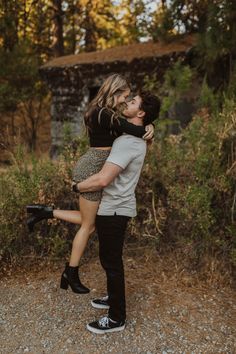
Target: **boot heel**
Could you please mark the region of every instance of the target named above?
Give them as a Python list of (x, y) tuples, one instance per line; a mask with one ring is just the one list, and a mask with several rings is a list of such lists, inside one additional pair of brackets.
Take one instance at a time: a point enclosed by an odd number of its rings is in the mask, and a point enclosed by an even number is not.
[(33, 223), (32, 219), (28, 219), (30, 220), (27, 220), (27, 223), (28, 229), (30, 233), (34, 231), (34, 221)]
[(62, 274), (61, 279), (60, 288), (66, 290), (68, 289), (68, 281)]

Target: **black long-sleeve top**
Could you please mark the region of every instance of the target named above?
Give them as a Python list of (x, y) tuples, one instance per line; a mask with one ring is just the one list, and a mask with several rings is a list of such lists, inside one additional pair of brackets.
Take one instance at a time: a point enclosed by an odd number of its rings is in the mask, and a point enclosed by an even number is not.
[[(90, 143), (90, 147), (111, 147), (115, 139), (125, 133), (138, 137), (142, 137), (146, 132), (144, 126), (138, 126), (128, 122), (125, 118), (118, 117), (117, 119), (112, 119), (113, 112), (106, 108), (96, 107), (93, 111), (89, 120), (88, 127), (88, 131)], [(98, 115), (101, 110), (100, 117)]]

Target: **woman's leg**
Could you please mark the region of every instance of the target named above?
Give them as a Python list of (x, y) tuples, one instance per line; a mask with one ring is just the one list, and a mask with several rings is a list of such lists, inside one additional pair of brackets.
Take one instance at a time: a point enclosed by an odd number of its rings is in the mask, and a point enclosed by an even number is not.
[(30, 205), (26, 206), (27, 211), (28, 215), (27, 222), (29, 229), (30, 232), (32, 232), (34, 228), (34, 225), (39, 222), (46, 219), (50, 219), (54, 218), (81, 225), (82, 224), (82, 220), (80, 211), (72, 210), (64, 210), (54, 209), (50, 206), (36, 204), (34, 205)]
[(53, 217), (57, 219), (65, 221), (76, 224), (82, 224), (82, 220), (81, 213), (80, 211), (72, 210), (64, 210), (54, 209), (53, 212)]
[(75, 267), (79, 265), (79, 262), (84, 252), (90, 234), (94, 231), (95, 227), (95, 220), (98, 208), (100, 201), (91, 201), (84, 198), (81, 195), (79, 198), (80, 209), (82, 221), (82, 224), (73, 241), (72, 250), (69, 264), (71, 267)]

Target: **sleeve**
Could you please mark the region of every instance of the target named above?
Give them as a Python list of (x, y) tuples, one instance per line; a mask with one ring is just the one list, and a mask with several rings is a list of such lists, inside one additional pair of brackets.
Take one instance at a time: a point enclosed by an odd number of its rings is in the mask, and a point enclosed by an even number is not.
[(120, 134), (124, 133), (132, 135), (141, 138), (146, 133), (145, 128), (144, 126), (138, 126), (133, 124), (129, 122), (124, 118), (120, 118), (116, 119), (112, 122), (112, 114), (108, 109), (104, 108), (99, 112), (99, 118), (98, 120), (101, 127), (108, 130), (112, 129), (113, 130)]
[(126, 140), (126, 136), (121, 136), (121, 137), (115, 140), (112, 146), (111, 152), (110, 153), (106, 161), (107, 162), (113, 163), (119, 166), (123, 169), (125, 169), (128, 165), (137, 155), (137, 143), (132, 142), (127, 139)]

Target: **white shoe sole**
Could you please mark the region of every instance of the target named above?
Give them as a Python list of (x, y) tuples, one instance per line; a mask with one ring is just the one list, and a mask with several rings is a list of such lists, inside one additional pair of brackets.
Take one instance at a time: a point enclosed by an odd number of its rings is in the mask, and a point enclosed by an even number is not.
[(110, 329), (101, 330), (96, 328), (91, 327), (88, 323), (87, 326), (86, 326), (89, 331), (96, 334), (102, 334), (115, 332), (124, 330), (125, 328), (125, 324), (122, 326)]
[(92, 301), (91, 302), (92, 307), (96, 308), (97, 309), (108, 309), (111, 307), (108, 305), (101, 305), (97, 304)]

